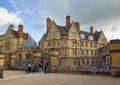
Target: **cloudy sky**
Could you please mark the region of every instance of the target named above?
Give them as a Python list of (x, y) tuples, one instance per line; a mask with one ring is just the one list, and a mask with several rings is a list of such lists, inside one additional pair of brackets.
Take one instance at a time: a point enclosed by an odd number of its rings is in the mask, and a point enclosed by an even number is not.
[(28, 33), (38, 42), (43, 34), (46, 32), (46, 18), (48, 17), (55, 21), (56, 23), (56, 24), (60, 25), (65, 26), (65, 17), (68, 15), (72, 16), (71, 17), (71, 23), (72, 21), (76, 21), (80, 22), (81, 27), (79, 28), (82, 30), (90, 32), (89, 31), (89, 27), (93, 25), (94, 31), (99, 30), (97, 31), (103, 30), (106, 37), (107, 37), (108, 41), (111, 39), (120, 39), (120, 0), (0, 0), (0, 34), (4, 34), (8, 28), (9, 24), (14, 24), (15, 26), (15, 28), (13, 29), (17, 30), (17, 26), (20, 24), (23, 24), (24, 26), (24, 31)]

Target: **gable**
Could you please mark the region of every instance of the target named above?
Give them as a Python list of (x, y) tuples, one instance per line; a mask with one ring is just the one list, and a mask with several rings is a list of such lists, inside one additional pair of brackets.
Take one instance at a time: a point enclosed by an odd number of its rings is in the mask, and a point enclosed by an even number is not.
[(98, 42), (105, 43), (107, 43), (108, 42), (103, 32), (101, 31), (100, 35), (98, 39)]
[(75, 27), (73, 23), (70, 28), (68, 33), (69, 35), (69, 39), (78, 39), (79, 37), (79, 36), (78, 32)]
[(8, 28), (8, 30), (6, 32), (4, 37), (6, 38), (7, 37), (8, 38), (13, 37), (12, 32), (12, 30)]
[(50, 30), (46, 33), (46, 37), (45, 40), (58, 39), (60, 39), (61, 38), (60, 33), (60, 31), (55, 23), (53, 21), (53, 25), (52, 23)]

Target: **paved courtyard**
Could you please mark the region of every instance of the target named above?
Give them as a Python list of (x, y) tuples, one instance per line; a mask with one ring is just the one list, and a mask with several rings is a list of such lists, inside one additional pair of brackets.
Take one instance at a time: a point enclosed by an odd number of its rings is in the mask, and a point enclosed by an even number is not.
[(120, 85), (120, 78), (113, 77), (107, 76), (108, 77), (102, 76), (96, 76), (82, 75), (78, 75), (62, 74), (57, 74), (53, 73), (45, 74), (41, 72), (42, 73), (34, 73), (26, 75), (24, 71), (4, 71), (4, 78), (2, 79), (0, 79), (0, 85), (114, 85), (112, 84), (116, 85)]

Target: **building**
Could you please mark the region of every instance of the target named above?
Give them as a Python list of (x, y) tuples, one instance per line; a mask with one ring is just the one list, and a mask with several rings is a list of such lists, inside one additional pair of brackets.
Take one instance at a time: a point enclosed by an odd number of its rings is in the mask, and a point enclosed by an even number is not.
[[(50, 54), (51, 49), (55, 49), (57, 50), (59, 54), (58, 58), (64, 58), (65, 60), (66, 56), (68, 58), (78, 58), (80, 59), (76, 59), (77, 65), (77, 67), (79, 62), (79, 66), (83, 66), (87, 64), (87, 66), (93, 67), (92, 66), (97, 64), (97, 49), (106, 45), (107, 44), (108, 44), (107, 40), (103, 32), (104, 31), (94, 31), (93, 27), (90, 27), (90, 32), (82, 31), (80, 27), (80, 23), (78, 22), (72, 22), (71, 24), (70, 16), (66, 16), (66, 25), (64, 26), (57, 25), (53, 19), (53, 21), (49, 18), (46, 19), (46, 33), (43, 35), (38, 44), (39, 49), (42, 50), (43, 54)], [(73, 63), (73, 65), (71, 64), (69, 65), (75, 67), (74, 62), (75, 61), (70, 59), (70, 61), (65, 61), (64, 64), (67, 62), (68, 62), (66, 65), (69, 63)], [(63, 63), (64, 59), (62, 62)], [(66, 66), (68, 67), (70, 66)]]
[(37, 44), (32, 38), (29, 34), (24, 32), (23, 25), (20, 24), (18, 27), (18, 30), (14, 30), (14, 25), (10, 24), (5, 34), (1, 35), (0, 36), (0, 56), (2, 56), (2, 60), (4, 57), (4, 63), (3, 61), (4, 65), (3, 63), (5, 69), (23, 69), (25, 68), (27, 63), (31, 63), (32, 61), (33, 50), (37, 47)]
[(120, 76), (120, 39), (116, 39), (114, 40), (110, 40), (110, 51), (111, 55), (112, 67), (111, 75), (114, 76)]
[(106, 45), (98, 49), (97, 48), (98, 61), (99, 70), (104, 71), (104, 70), (107, 71), (111, 71), (112, 62), (111, 59), (110, 47), (110, 43)]

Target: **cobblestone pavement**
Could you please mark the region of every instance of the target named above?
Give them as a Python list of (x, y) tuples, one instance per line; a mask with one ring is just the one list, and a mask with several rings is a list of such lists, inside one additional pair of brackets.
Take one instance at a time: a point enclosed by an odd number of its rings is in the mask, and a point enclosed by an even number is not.
[(81, 75), (77, 75), (63, 74), (47, 73), (49, 74), (40, 73), (36, 73), (28, 74), (26, 75), (24, 71), (5, 71), (4, 74), (4, 78), (2, 79), (0, 79), (0, 85), (114, 85), (112, 84), (116, 85), (120, 85), (120, 78), (112, 77), (108, 76), (110, 77), (106, 76), (108, 77), (102, 76), (97, 76)]

